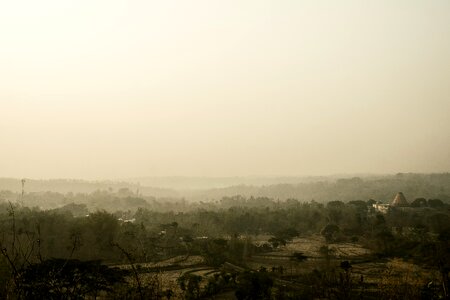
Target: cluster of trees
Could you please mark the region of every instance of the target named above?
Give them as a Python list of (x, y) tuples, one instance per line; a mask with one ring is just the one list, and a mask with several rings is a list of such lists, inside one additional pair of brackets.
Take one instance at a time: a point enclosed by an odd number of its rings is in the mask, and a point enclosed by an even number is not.
[[(235, 196), (211, 203), (185, 204), (190, 207), (185, 211), (154, 210), (146, 206), (131, 210), (111, 212), (103, 211), (90, 212), (84, 204), (69, 203), (59, 208), (51, 210), (24, 207), (5, 202), (0, 204), (0, 247), (2, 251), (0, 262), (0, 281), (3, 296), (14, 291), (19, 295), (40, 298), (33, 289), (38, 286), (47, 293), (83, 294), (93, 296), (97, 293), (134, 294), (135, 296), (152, 293), (155, 289), (129, 285), (123, 278), (134, 275), (103, 266), (127, 263), (156, 261), (180, 255), (202, 255), (209, 266), (218, 267), (228, 262), (245, 267), (247, 258), (258, 252), (270, 251), (287, 244), (298, 235), (321, 234), (329, 244), (341, 241), (359, 241), (379, 255), (409, 257), (448, 273), (450, 218), (449, 205), (440, 200), (417, 200), (419, 209), (394, 210), (383, 216), (372, 209), (373, 200), (364, 201), (360, 200), (347, 202), (333, 201), (323, 204), (314, 201), (303, 202), (293, 199), (280, 201), (264, 197), (262, 198)], [(186, 294), (189, 286), (193, 288), (190, 298), (221, 290), (220, 286), (237, 290), (243, 299), (250, 299), (245, 294), (252, 287), (240, 288), (239, 284), (247, 282), (258, 284), (262, 281), (269, 287), (272, 277), (262, 272), (239, 275), (236, 282), (220, 277), (210, 284), (209, 290), (195, 290), (199, 278), (185, 279)], [(120, 195), (101, 194), (110, 200), (136, 201), (139, 206), (141, 198), (133, 198), (123, 189)], [(252, 236), (259, 234), (270, 235), (268, 243), (258, 246), (252, 243)], [(81, 277), (94, 279), (84, 283)], [(170, 292), (164, 291), (164, 297), (170, 297)], [(48, 296), (56, 299), (60, 294)], [(306, 258), (299, 252), (299, 259)], [(59, 274), (75, 274), (66, 277)], [(44, 282), (52, 282), (51, 287)]]
[[(227, 238), (263, 234), (269, 234), (273, 236), (270, 241), (274, 247), (284, 244), (297, 235), (320, 233), (329, 241), (384, 240), (387, 247), (394, 244), (389, 239), (405, 239), (423, 242), (432, 239), (434, 235), (445, 235), (450, 225), (448, 205), (437, 199), (425, 201), (429, 207), (425, 209), (395, 210), (386, 215), (381, 215), (372, 209), (373, 200), (364, 201), (358, 200), (345, 203), (340, 201), (330, 201), (325, 205), (314, 201), (302, 202), (292, 199), (282, 202), (266, 198), (246, 198), (237, 196), (224, 198), (217, 203), (197, 204), (199, 208), (181, 212), (163, 212), (141, 207), (134, 211), (117, 211), (113, 213), (102, 211), (92, 213), (82, 204), (71, 203), (54, 210), (42, 210), (16, 206), (15, 211), (16, 226), (26, 238), (32, 239), (40, 235), (42, 242), (39, 250), (48, 257), (67, 256), (71, 251), (73, 243), (78, 240), (76, 258), (85, 260), (100, 259), (108, 261), (117, 261), (118, 254), (110, 246), (111, 241), (119, 241), (136, 249), (143, 258), (153, 257), (159, 253), (158, 247), (166, 247), (175, 252), (187, 246), (179, 244), (201, 237), (216, 238)], [(10, 207), (6, 202), (0, 205), (0, 229), (4, 232), (11, 228)], [(388, 251), (382, 247), (374, 250), (379, 252)], [(374, 248), (381, 246), (368, 245)]]
[[(71, 203), (85, 204), (89, 210), (104, 209), (110, 212), (114, 212), (118, 210), (130, 210), (135, 211), (138, 207), (142, 207), (157, 211), (184, 211), (204, 208), (209, 204), (220, 201), (222, 209), (241, 204), (222, 200), (233, 195), (243, 195), (247, 200), (246, 206), (257, 206), (269, 204), (269, 198), (278, 199), (282, 201), (292, 198), (302, 202), (314, 200), (321, 203), (336, 200), (347, 202), (357, 199), (364, 199), (391, 200), (395, 195), (395, 191), (401, 190), (412, 199), (423, 197), (427, 199), (439, 199), (446, 203), (450, 203), (450, 173), (432, 174), (399, 174), (395, 175), (342, 178), (325, 177), (305, 179), (298, 178), (298, 183), (294, 183), (292, 177), (284, 180), (290, 184), (279, 184), (277, 179), (273, 179), (274, 184), (258, 185), (235, 185), (222, 188), (178, 191), (167, 189), (155, 188), (120, 182), (93, 182), (70, 180), (52, 180), (46, 181), (26, 180), (24, 196), (22, 200), (20, 179), (0, 179), (0, 199), (14, 202), (19, 199), (29, 207), (39, 207), (43, 209), (51, 209)], [(251, 201), (253, 195), (258, 202)], [(196, 204), (191, 202), (202, 202)]]
[(203, 191), (190, 195), (190, 199), (200, 200), (204, 200), (205, 197), (209, 199), (220, 199), (227, 196), (234, 195), (241, 195), (247, 198), (252, 196), (259, 197), (267, 197), (284, 200), (291, 198), (297, 199), (301, 201), (309, 201), (313, 199), (322, 203), (333, 200), (338, 200), (346, 202), (357, 199), (366, 199), (373, 198), (379, 200), (393, 199), (396, 191), (401, 191), (412, 199), (420, 197), (435, 199), (440, 199), (445, 202), (450, 202), (450, 173), (427, 174), (400, 173), (395, 175), (358, 177), (348, 178), (336, 178), (328, 177), (312, 179), (304, 182), (285, 184), (269, 184), (260, 186), (252, 185), (240, 185), (217, 189)]

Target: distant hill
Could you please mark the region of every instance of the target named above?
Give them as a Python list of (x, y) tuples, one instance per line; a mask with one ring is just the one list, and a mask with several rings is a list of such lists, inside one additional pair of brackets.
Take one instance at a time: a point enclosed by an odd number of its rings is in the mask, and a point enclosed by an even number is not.
[(346, 174), (342, 175), (320, 176), (246, 176), (224, 177), (201, 177), (179, 176), (151, 177), (140, 177), (121, 179), (125, 182), (138, 182), (143, 186), (147, 186), (172, 189), (181, 190), (201, 190), (223, 188), (234, 186), (246, 185), (249, 186), (260, 186), (282, 184), (291, 184), (306, 183), (322, 181), (333, 181), (340, 178), (351, 178), (357, 176), (364, 178), (369, 176), (373, 177), (373, 175), (361, 174)]
[[(145, 186), (139, 186), (138, 184), (121, 181), (120, 182), (112, 181), (93, 181), (70, 179), (52, 179), (46, 180), (26, 179), (25, 186), (25, 192), (45, 192), (50, 191), (64, 194), (69, 192), (76, 193), (91, 193), (98, 190), (117, 191), (123, 188), (127, 188), (134, 192), (139, 192), (141, 194), (151, 195), (157, 197), (178, 197), (179, 195), (177, 191), (171, 189), (157, 188)], [(21, 192), (21, 179), (7, 178), (0, 178), (0, 190), (8, 190), (17, 193)]]
[[(368, 175), (357, 177), (342, 176), (314, 177), (230, 177), (218, 178), (196, 177), (151, 177), (141, 181), (133, 178), (133, 183), (124, 181), (93, 181), (60, 179), (40, 180), (26, 179), (25, 192), (45, 192), (50, 191), (64, 194), (69, 192), (78, 193), (91, 193), (98, 190), (115, 191), (126, 188), (136, 195), (150, 196), (158, 198), (182, 198), (193, 201), (200, 201), (219, 200), (223, 197), (239, 195), (247, 197), (266, 197), (283, 200), (293, 198), (303, 201), (311, 201), (326, 202), (336, 200), (346, 201), (375, 199), (388, 203), (394, 198), (397, 192), (403, 192), (408, 201), (421, 197), (429, 199), (437, 198), (450, 203), (450, 173), (428, 174), (401, 173), (394, 175), (372, 176)], [(0, 178), (0, 190), (8, 190), (18, 193), (22, 190), (20, 179)], [(214, 188), (200, 188), (206, 186), (217, 186)]]
[(320, 202), (326, 202), (336, 200), (344, 201), (373, 199), (389, 203), (395, 196), (397, 192), (402, 191), (408, 200), (412, 200), (416, 198), (423, 197), (429, 199), (434, 197), (450, 203), (450, 173), (432, 174), (400, 174), (395, 175), (381, 176), (361, 178), (359, 177), (323, 180), (314, 182), (306, 182), (295, 184), (276, 184), (261, 186), (243, 185), (199, 191), (188, 193), (184, 193), (188, 199), (197, 200), (217, 200), (227, 196), (241, 195), (247, 197), (268, 197), (283, 200), (293, 198), (303, 201), (309, 201), (314, 200)]

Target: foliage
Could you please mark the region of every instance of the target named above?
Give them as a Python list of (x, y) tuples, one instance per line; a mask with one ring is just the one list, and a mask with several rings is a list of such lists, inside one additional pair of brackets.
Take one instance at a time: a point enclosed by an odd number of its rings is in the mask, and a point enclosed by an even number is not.
[(240, 274), (237, 278), (237, 287), (235, 295), (237, 299), (249, 299), (247, 300), (256, 299), (271, 299), (271, 292), (274, 282), (267, 271), (263, 269), (257, 272), (247, 271)]
[(337, 225), (333, 224), (327, 224), (321, 231), (321, 235), (325, 237), (326, 241), (329, 242), (333, 241), (334, 235), (340, 231), (340, 229)]
[(187, 274), (178, 278), (178, 282), (181, 289), (184, 293), (184, 295), (187, 300), (194, 299), (199, 299), (201, 295), (200, 281), (201, 282), (202, 281), (202, 277), (197, 275), (191, 274)]
[(19, 275), (19, 279), (16, 283), (17, 294), (19, 298), (32, 299), (84, 299), (88, 296), (96, 296), (102, 291), (111, 292), (113, 285), (124, 282), (125, 273), (121, 270), (110, 268), (102, 264), (98, 261), (87, 261), (56, 259), (50, 259), (39, 263), (32, 264), (25, 268)]
[[(142, 277), (136, 263), (148, 263), (180, 256), (201, 255), (208, 266), (220, 269), (227, 262), (246, 268), (248, 259), (256, 252), (280, 250), (275, 248), (286, 245), (299, 236), (321, 233), (327, 243), (319, 250), (327, 266), (301, 279), (316, 287), (325, 287), (326, 294), (318, 295), (304, 287), (305, 295), (310, 294), (319, 297), (336, 297), (355, 296), (349, 291), (362, 286), (352, 274), (352, 269), (346, 263), (335, 269), (336, 258), (332, 243), (343, 241), (361, 243), (383, 258), (407, 258), (440, 271), (442, 275), (441, 283), (448, 282), (450, 215), (446, 201), (429, 200), (425, 202), (421, 199), (413, 202), (413, 207), (391, 210), (385, 214), (377, 213), (371, 205), (373, 201), (354, 200), (349, 202), (334, 200), (325, 205), (313, 201), (301, 202), (295, 199), (280, 201), (264, 197), (225, 197), (221, 201), (206, 203), (171, 202), (159, 205), (157, 201), (137, 197), (129, 190), (122, 190), (117, 193), (99, 192), (88, 196), (99, 202), (103, 201), (134, 204), (136, 211), (124, 210), (112, 213), (104, 210), (95, 210), (85, 214), (88, 206), (70, 202), (58, 209), (45, 211), (38, 209), (0, 203), (0, 240), (3, 257), (0, 263), (0, 282), (2, 286), (0, 297), (11, 295), (11, 286), (15, 287), (16, 294), (22, 297), (46, 298), (73, 297), (75, 289), (87, 297), (113, 292), (123, 298), (170, 298), (174, 292), (169, 289), (164, 291), (157, 279), (140, 282)], [(178, 282), (186, 298), (194, 299), (212, 296), (228, 288), (236, 289), (239, 299), (252, 299), (268, 297), (291, 297), (302, 292), (281, 288), (275, 279), (287, 274), (247, 271), (234, 277), (230, 274), (218, 273), (211, 277), (185, 276)], [(100, 264), (99, 260), (109, 264), (131, 264), (134, 274), (128, 273), (129, 283), (108, 275), (111, 270)], [(256, 246), (251, 237), (259, 234), (271, 236), (264, 246)], [(437, 295), (444, 294), (434, 284), (420, 293)], [(307, 258), (302, 252), (292, 253), (290, 264)], [(355, 180), (335, 182), (340, 187), (352, 185)], [(80, 279), (80, 275), (92, 279), (90, 284)], [(73, 275), (55, 276), (65, 271)], [(179, 212), (178, 207), (183, 207), (185, 211)], [(415, 289), (414, 296), (421, 294)], [(59, 195), (48, 194), (49, 198)]]

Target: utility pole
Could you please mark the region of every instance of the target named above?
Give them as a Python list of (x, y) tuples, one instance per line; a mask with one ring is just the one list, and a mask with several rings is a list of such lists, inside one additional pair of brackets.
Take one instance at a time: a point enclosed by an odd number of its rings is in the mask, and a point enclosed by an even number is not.
[(26, 180), (24, 179), (22, 179), (21, 182), (22, 186), (21, 199), (21, 203), (22, 207), (24, 206), (24, 202), (23, 197), (24, 199), (24, 194), (25, 190), (24, 189)]

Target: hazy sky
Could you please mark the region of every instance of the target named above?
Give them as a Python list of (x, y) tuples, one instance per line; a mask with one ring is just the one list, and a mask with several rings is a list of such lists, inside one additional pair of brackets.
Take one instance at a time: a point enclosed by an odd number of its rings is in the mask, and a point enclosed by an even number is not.
[(239, 176), (254, 175), (310, 175), (362, 172), (431, 172), (450, 171), (450, 1), (381, 0), (367, 1), (276, 0), (234, 1), (170, 1), (17, 0), (0, 2), (0, 176), (23, 177), (117, 178), (151, 175)]

